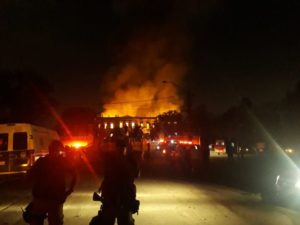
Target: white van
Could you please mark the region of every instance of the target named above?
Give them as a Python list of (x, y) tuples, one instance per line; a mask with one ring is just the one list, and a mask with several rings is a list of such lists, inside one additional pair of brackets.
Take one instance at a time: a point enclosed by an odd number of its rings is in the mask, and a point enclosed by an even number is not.
[(0, 174), (7, 173), (25, 172), (35, 161), (38, 157), (46, 155), (48, 152), (48, 147), (50, 143), (54, 140), (59, 140), (59, 137), (56, 131), (42, 127), (36, 126), (31, 124), (23, 123), (13, 123), (9, 124), (0, 124)]

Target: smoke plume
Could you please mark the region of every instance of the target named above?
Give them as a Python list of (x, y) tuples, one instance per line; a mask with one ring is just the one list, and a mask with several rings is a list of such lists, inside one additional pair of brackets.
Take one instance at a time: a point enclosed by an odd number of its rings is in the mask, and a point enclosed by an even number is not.
[(154, 116), (170, 110), (175, 110), (179, 111), (183, 103), (182, 99), (178, 94), (178, 89), (180, 89), (183, 78), (187, 70), (184, 58), (185, 52), (187, 48), (185, 37), (176, 31), (168, 30), (162, 32), (153, 30), (142, 34), (137, 35), (130, 39), (128, 45), (121, 51), (117, 61), (117, 65), (112, 68), (107, 75), (107, 98), (105, 102), (103, 116)]

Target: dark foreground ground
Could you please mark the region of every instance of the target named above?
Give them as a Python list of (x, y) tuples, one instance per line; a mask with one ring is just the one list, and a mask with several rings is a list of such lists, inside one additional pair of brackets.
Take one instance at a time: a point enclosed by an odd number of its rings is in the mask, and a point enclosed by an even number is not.
[[(138, 192), (137, 196), (141, 203), (139, 215), (135, 215), (136, 224), (152, 225), (169, 224), (185, 224), (189, 225), (200, 224), (229, 225), (258, 224), (265, 225), (272, 224), (285, 225), (300, 224), (300, 217), (298, 208), (288, 207), (266, 203), (262, 199), (260, 193), (265, 175), (277, 171), (269, 164), (256, 157), (248, 157), (241, 159), (236, 158), (232, 161), (228, 161), (225, 157), (212, 157), (209, 163), (205, 163), (195, 160), (191, 171), (182, 169), (181, 164), (160, 156), (154, 156), (144, 162), (140, 177), (136, 181)], [(78, 225), (88, 224), (91, 218), (95, 216), (100, 204), (92, 201), (92, 193), (98, 188), (102, 178), (100, 174), (96, 177), (84, 163), (79, 171), (79, 180), (75, 191), (65, 204), (65, 224)], [(30, 189), (22, 175), (1, 177), (0, 182), (0, 225), (20, 225), (25, 224), (21, 217), (21, 207), (25, 207), (30, 200)]]

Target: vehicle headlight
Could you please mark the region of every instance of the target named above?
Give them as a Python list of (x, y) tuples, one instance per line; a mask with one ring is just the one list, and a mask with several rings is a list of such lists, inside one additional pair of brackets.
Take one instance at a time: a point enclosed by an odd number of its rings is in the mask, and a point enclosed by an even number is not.
[(289, 148), (284, 150), (286, 151), (285, 152), (290, 154), (294, 152), (294, 150)]
[(300, 179), (296, 182), (295, 187), (295, 188), (300, 189)]

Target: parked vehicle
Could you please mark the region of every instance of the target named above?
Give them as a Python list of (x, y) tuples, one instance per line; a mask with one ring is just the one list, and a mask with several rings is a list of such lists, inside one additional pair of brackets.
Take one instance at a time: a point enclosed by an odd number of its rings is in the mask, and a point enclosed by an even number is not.
[(221, 139), (220, 139), (216, 140), (216, 141), (213, 147), (214, 151), (218, 154), (224, 154), (226, 153), (226, 149), (225, 140)]
[(23, 172), (33, 165), (33, 164), (38, 158), (47, 154), (49, 144), (54, 140), (59, 140), (59, 137), (56, 131), (42, 127), (26, 123), (11, 123), (9, 124), (0, 124), (0, 174), (7, 173), (12, 173)]
[(264, 200), (274, 203), (283, 204), (291, 204), (300, 206), (300, 174), (299, 165), (300, 159), (297, 155), (292, 157), (286, 158), (281, 163), (276, 161), (276, 165), (278, 165), (275, 172), (269, 174), (265, 179), (264, 188), (262, 192), (262, 196)]

